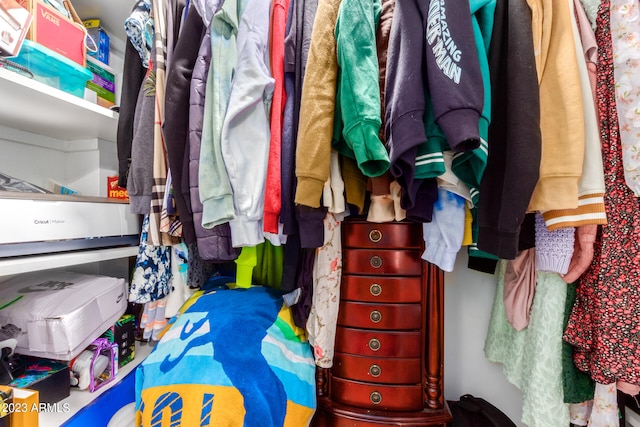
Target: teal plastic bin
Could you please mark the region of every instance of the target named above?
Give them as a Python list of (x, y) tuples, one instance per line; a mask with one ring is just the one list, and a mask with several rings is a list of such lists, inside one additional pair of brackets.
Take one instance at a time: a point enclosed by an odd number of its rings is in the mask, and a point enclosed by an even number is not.
[(34, 76), (35, 80), (82, 98), (84, 97), (84, 91), (87, 81), (92, 79), (93, 75), (90, 70), (63, 56), (52, 50), (30, 40), (25, 40), (18, 55), (10, 60), (27, 68)]

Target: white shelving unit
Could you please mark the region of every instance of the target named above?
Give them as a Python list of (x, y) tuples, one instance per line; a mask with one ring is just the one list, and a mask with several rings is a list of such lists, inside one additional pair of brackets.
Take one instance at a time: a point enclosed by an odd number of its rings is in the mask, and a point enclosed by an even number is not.
[(121, 247), (119, 248), (112, 248), (63, 253), (47, 255), (41, 255), (3, 259), (0, 258), (0, 276), (3, 276), (50, 269), (68, 267), (77, 265), (123, 258), (129, 257), (137, 255), (138, 247)]
[[(0, 67), (0, 151), (0, 171), (43, 187), (49, 178), (68, 184), (75, 184), (83, 195), (97, 197), (106, 196), (106, 176), (117, 173), (116, 141), (118, 113), (73, 95)], [(62, 268), (95, 270), (101, 274), (112, 274), (124, 278), (123, 264), (128, 271), (126, 260), (136, 255), (138, 250), (135, 245), (5, 258), (0, 258), (0, 286), (3, 279), (10, 276), (35, 271)], [(74, 0), (73, 5), (82, 19), (99, 18), (111, 41), (111, 60), (109, 65), (116, 70), (116, 91), (121, 85), (125, 34), (124, 21), (136, 3), (130, 0)], [(86, 406), (117, 384), (140, 364), (152, 349), (152, 344), (136, 343), (136, 354), (134, 360), (119, 370), (118, 379), (94, 393), (72, 389), (70, 396), (58, 404), (68, 404), (69, 411), (40, 413), (40, 427), (56, 427), (69, 420)]]
[(110, 141), (116, 141), (117, 119), (119, 114), (73, 95), (49, 86), (14, 72), (0, 68), (0, 90), (3, 100), (0, 104), (0, 125), (63, 140), (74, 140), (98, 138)]
[[(137, 367), (151, 351), (153, 348), (153, 343), (142, 343), (136, 342), (135, 357), (131, 362), (121, 368), (118, 372), (116, 380), (106, 385), (102, 388), (93, 393), (86, 390), (71, 389), (70, 396), (57, 403), (56, 408), (64, 408), (69, 407), (68, 411), (61, 410), (43, 413), (39, 413), (39, 427), (57, 427), (68, 420), (84, 407), (98, 398), (109, 389), (117, 385), (123, 378)], [(109, 420), (102, 420), (100, 421), (105, 423)]]

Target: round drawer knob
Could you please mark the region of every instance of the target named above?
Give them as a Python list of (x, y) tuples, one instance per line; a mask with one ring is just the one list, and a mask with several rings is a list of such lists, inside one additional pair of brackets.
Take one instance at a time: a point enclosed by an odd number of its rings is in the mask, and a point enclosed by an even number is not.
[(376, 256), (371, 257), (370, 261), (370, 265), (375, 268), (379, 268), (381, 267), (383, 262), (381, 257), (376, 255)]
[(370, 320), (375, 323), (377, 323), (381, 321), (382, 319), (382, 314), (377, 310), (375, 310), (370, 313)]
[(374, 351), (380, 350), (381, 344), (379, 340), (375, 338), (373, 338), (369, 340), (369, 348)]
[(382, 394), (380, 393), (381, 392), (375, 391), (370, 394), (370, 399), (373, 404), (380, 404), (382, 401)]
[(375, 283), (370, 286), (370, 291), (371, 295), (375, 296), (379, 296), (382, 292), (382, 288), (379, 284)]
[(381, 375), (381, 367), (378, 365), (374, 364), (370, 366), (369, 371), (370, 375), (374, 377), (377, 377)]
[(374, 229), (372, 230), (371, 230), (369, 234), (369, 238), (371, 242), (375, 243), (379, 242), (382, 238), (382, 233), (380, 230)]

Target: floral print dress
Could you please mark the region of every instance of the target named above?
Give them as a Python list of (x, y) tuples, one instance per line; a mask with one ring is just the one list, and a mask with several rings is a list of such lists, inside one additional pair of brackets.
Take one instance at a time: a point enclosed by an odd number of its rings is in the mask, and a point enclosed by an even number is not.
[(640, 6), (637, 0), (610, 0), (610, 14), (614, 77), (616, 84), (616, 103), (618, 112), (619, 128), (622, 151), (622, 162), (624, 166), (624, 174), (626, 183), (636, 196), (640, 196), (640, 76), (638, 72), (640, 65)]
[(625, 182), (617, 111), (611, 35), (609, 1), (602, 0), (598, 17), (596, 36), (598, 42), (599, 56), (597, 79), (598, 106), (600, 117), (602, 148), (606, 188), (605, 201), (608, 223), (602, 227), (595, 245), (592, 264), (579, 281), (576, 300), (563, 338), (575, 347), (574, 358), (577, 367), (591, 376), (594, 381), (603, 384), (609, 384), (620, 381), (635, 385), (640, 382), (640, 204)]

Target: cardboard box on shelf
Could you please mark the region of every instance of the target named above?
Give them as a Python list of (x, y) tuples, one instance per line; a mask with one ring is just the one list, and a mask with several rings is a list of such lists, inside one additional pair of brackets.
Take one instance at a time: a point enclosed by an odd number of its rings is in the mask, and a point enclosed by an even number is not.
[(91, 71), (93, 76), (91, 80), (87, 82), (86, 86), (85, 99), (93, 102), (106, 108), (109, 108), (115, 105), (115, 72), (112, 68), (91, 56), (87, 56), (87, 68)]
[(40, 406), (39, 399), (39, 392), (35, 390), (17, 388), (13, 388), (13, 406), (14, 410), (10, 416), (11, 427), (38, 427), (39, 419), (39, 410)]
[(64, 399), (70, 395), (70, 373), (69, 366), (65, 363), (53, 360), (39, 358), (28, 356), (22, 356), (26, 367), (26, 373), (14, 379), (9, 385), (16, 388), (24, 388), (39, 391), (39, 402), (50, 403), (57, 403)]
[[(100, 19), (91, 19), (89, 20), (84, 20), (83, 22), (87, 31), (89, 36), (93, 42), (93, 43), (88, 46), (88, 55), (97, 59), (103, 63), (109, 65), (110, 45), (110, 39), (107, 33), (100, 25)], [(94, 47), (95, 51), (89, 50)]]
[(0, 0), (0, 56), (6, 56), (11, 57), (17, 55), (20, 49), (28, 31), (32, 20), (32, 14), (24, 7), (15, 0)]
[(31, 12), (33, 18), (31, 26), (27, 34), (27, 39), (34, 41), (70, 59), (80, 65), (84, 67), (86, 62), (85, 35), (85, 30), (83, 26), (74, 22), (60, 13), (59, 11), (40, 0), (17, 0), (21, 5)]
[(108, 176), (107, 179), (107, 194), (109, 198), (114, 198), (118, 199), (129, 200), (129, 197), (126, 189), (118, 186), (118, 176)]
[(112, 342), (117, 344), (119, 353), (118, 358), (119, 367), (122, 367), (134, 359), (135, 355), (135, 316), (132, 314), (124, 314), (116, 323), (105, 332), (102, 336)]

